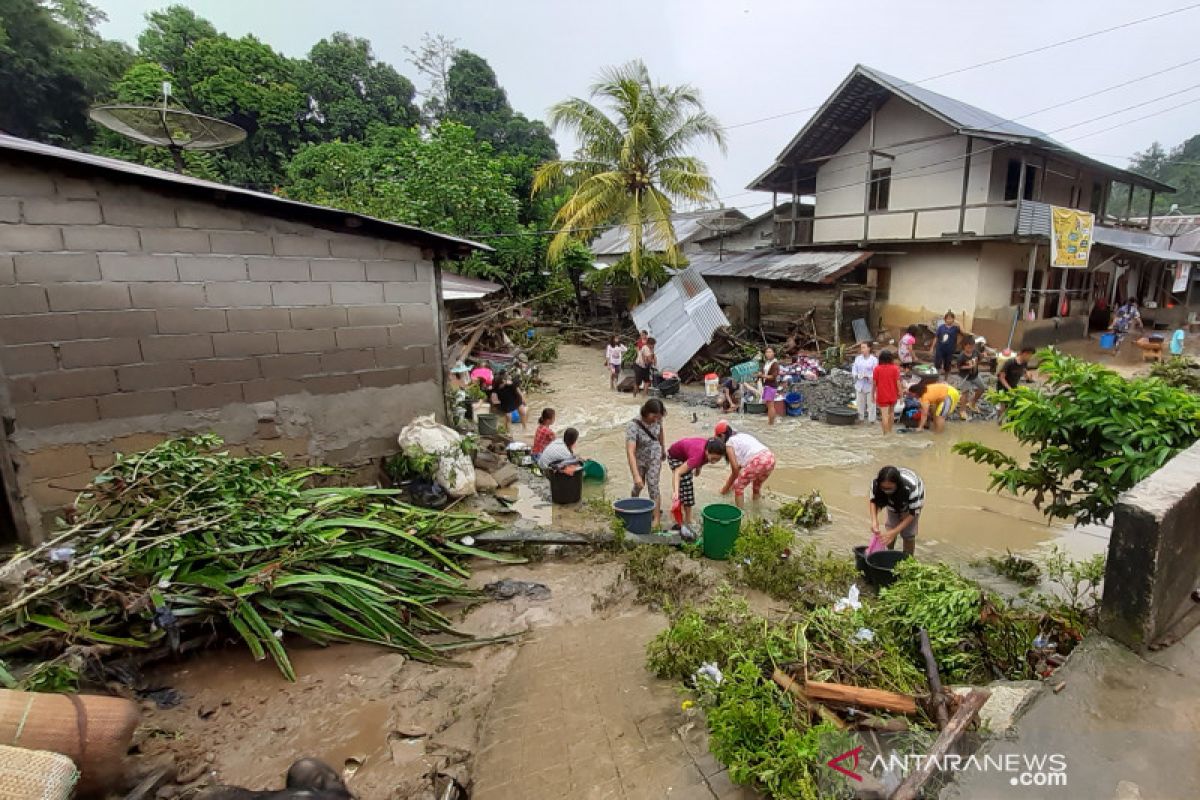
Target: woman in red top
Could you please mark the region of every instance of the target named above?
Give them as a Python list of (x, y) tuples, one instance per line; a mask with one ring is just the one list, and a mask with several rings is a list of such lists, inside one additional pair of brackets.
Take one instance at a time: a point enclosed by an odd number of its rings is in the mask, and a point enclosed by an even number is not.
[(899, 368), (895, 363), (895, 359), (891, 351), (885, 350), (879, 354), (879, 364), (873, 371), (873, 378), (876, 403), (880, 410), (880, 416), (883, 432), (888, 434), (892, 431), (894, 419), (894, 407), (903, 392)]

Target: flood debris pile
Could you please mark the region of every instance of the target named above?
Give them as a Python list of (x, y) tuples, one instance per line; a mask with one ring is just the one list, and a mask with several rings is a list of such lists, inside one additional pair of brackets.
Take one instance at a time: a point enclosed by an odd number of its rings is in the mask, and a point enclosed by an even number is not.
[(375, 643), (423, 661), (444, 661), (454, 649), (474, 643), (435, 608), (441, 601), (474, 599), (477, 595), (465, 583), (468, 557), (498, 558), (467, 544), (490, 526), (470, 516), (437, 513), (398, 503), (396, 490), (313, 486), (336, 476), (330, 468), (289, 469), (281, 456), (231, 456), (214, 435), (169, 440), (143, 453), (118, 456), (112, 467), (94, 478), (62, 520), (60, 532), (42, 546), (12, 558), (2, 569), (8, 591), (0, 608), (0, 650), (16, 679), (30, 679), (49, 670), (67, 670), (76, 685), (81, 677), (103, 680), (103, 662), (133, 653), (148, 657), (192, 650), (223, 639), (241, 640), (258, 660), (270, 656), (289, 680), (296, 677), (285, 647), (286, 636), (297, 635), (318, 643), (353, 641)]
[(854, 568), (835, 556), (807, 550), (811, 543), (795, 544), (789, 529), (755, 520), (744, 530), (733, 556), (735, 580), (792, 603), (783, 615), (760, 615), (727, 584), (707, 601), (671, 611), (671, 623), (647, 648), (647, 667), (658, 676), (680, 680), (691, 695), (683, 707), (704, 716), (713, 755), (728, 767), (734, 781), (752, 786), (775, 798), (855, 797), (852, 786), (824, 764), (864, 742), (850, 735), (854, 731), (883, 732), (922, 743), (918, 750), (948, 745), (942, 739), (961, 737), (987, 698), (987, 690), (951, 692), (950, 685), (980, 686), (994, 681), (1048, 677), (1085, 631), (1071, 627), (1080, 620), (1094, 620), (1089, 598), (1071, 597), (1069, 592), (1030, 597), (1028, 602), (1009, 603), (944, 564), (904, 560), (896, 567), (897, 581), (874, 595), (860, 592), (852, 583)]

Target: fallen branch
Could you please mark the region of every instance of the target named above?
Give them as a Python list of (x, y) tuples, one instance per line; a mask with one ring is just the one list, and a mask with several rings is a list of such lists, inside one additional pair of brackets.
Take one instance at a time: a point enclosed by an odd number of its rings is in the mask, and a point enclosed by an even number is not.
[(937, 663), (933, 653), (927, 631), (923, 627), (919, 632), (919, 649), (925, 663), (925, 667), (931, 693), (931, 699), (939, 729), (945, 729), (949, 718)]
[(919, 795), (922, 788), (933, 776), (937, 769), (938, 762), (954, 747), (965, 732), (968, 726), (986, 702), (990, 695), (990, 691), (978, 689), (970, 692), (963, 700), (953, 717), (933, 745), (926, 758), (922, 760), (920, 769), (909, 773), (905, 779), (891, 796), (891, 800), (915, 800)]

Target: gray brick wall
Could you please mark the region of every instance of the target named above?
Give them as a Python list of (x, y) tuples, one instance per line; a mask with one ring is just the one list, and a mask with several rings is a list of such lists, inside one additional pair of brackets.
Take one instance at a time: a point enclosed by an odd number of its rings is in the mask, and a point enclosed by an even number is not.
[[(0, 290), (0, 336), (5, 374), (24, 388), (13, 400), (18, 428), (35, 428), (178, 409), (218, 408), (233, 402), (257, 402), (268, 379), (288, 381), (282, 388), (320, 393), (412, 380), (414, 368), (436, 365), (433, 267), (416, 246), (324, 230), (102, 181), (91, 182), (0, 164)], [(241, 387), (254, 383), (254, 400), (246, 399)]]
[[(110, 425), (114, 435), (195, 427), (188, 416), (243, 407), (289, 396), (312, 397), (350, 392), (423, 386), (390, 420), (438, 411), (441, 377), (433, 263), (418, 246), (320, 228), (127, 184), (43, 171), (0, 161), (0, 362), (17, 441), (28, 459), (36, 455), (21, 437), (32, 435), (41, 442), (91, 442)], [(353, 444), (319, 429), (337, 427), (332, 412), (323, 424), (315, 415), (306, 436), (316, 443), (324, 437), (343, 450)], [(39, 483), (41, 508), (54, 493)]]

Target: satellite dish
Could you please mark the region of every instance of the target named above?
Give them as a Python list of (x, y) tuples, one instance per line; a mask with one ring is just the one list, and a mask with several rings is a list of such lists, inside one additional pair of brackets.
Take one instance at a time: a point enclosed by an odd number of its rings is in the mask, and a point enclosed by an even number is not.
[(247, 137), (246, 130), (229, 122), (167, 106), (171, 91), (169, 83), (163, 82), (163, 102), (162, 106), (110, 105), (97, 106), (89, 110), (89, 117), (95, 122), (138, 143), (168, 148), (172, 155), (176, 172), (183, 173), (184, 165), (181, 153), (185, 150), (206, 151), (223, 149), (239, 143)]

